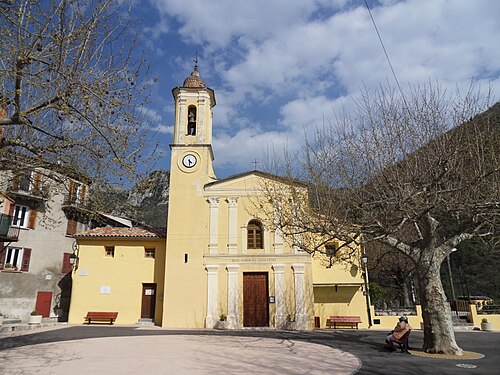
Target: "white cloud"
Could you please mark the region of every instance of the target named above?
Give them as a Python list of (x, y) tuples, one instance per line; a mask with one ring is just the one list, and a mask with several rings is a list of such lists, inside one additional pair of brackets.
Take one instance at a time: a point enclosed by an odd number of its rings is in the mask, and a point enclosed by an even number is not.
[(157, 132), (163, 134), (173, 134), (174, 132), (174, 127), (173, 125), (169, 126), (165, 125), (159, 125), (152, 129), (152, 131)]
[(226, 168), (242, 172), (254, 169), (252, 162), (256, 160), (258, 162), (257, 169), (262, 169), (265, 155), (271, 150), (276, 150), (280, 154), (285, 147), (296, 150), (298, 147), (297, 139), (288, 133), (272, 132), (253, 132), (252, 129), (246, 128), (232, 136), (222, 135), (214, 139), (214, 145), (215, 163), (218, 168)]
[[(245, 170), (251, 167), (250, 161), (271, 144), (282, 144), (284, 139), (289, 139), (291, 148), (298, 144), (304, 131), (333, 118), (334, 109), (339, 110), (341, 103), (349, 105), (362, 87), (373, 88), (386, 83), (394, 84), (394, 79), (369, 15), (363, 3), (346, 1), (232, 0), (209, 2), (201, 0), (193, 0), (188, 4), (174, 0), (159, 0), (152, 3), (159, 9), (163, 23), (174, 20), (179, 26), (175, 31), (171, 22), (169, 33), (177, 32), (188, 45), (201, 49), (200, 54), (203, 58), (202, 75), (208, 85), (216, 90), (217, 102), (214, 117), (214, 144), (217, 162), (226, 165), (237, 165)], [(371, 10), (402, 88), (406, 89), (408, 85), (436, 81), (449, 90), (468, 87), (472, 78), (485, 87), (489, 82), (496, 93), (500, 92), (500, 50), (498, 46), (500, 2), (495, 0), (408, 0), (404, 1), (382, 0)], [(179, 56), (178, 60), (190, 67), (191, 62)], [(162, 25), (157, 29), (163, 34)]]
[(143, 115), (148, 119), (154, 122), (158, 122), (162, 119), (160, 114), (155, 110), (150, 108), (144, 107), (140, 107), (139, 112)]

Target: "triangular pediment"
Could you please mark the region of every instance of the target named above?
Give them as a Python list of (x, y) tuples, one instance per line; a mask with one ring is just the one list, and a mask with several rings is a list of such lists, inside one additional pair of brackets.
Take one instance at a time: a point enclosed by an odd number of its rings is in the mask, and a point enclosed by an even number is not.
[(285, 179), (281, 177), (260, 171), (251, 171), (236, 175), (207, 184), (204, 187), (204, 191), (208, 193), (214, 193), (237, 192), (244, 191), (248, 193), (263, 191), (272, 184), (277, 184), (296, 185), (302, 187), (306, 186), (296, 181)]

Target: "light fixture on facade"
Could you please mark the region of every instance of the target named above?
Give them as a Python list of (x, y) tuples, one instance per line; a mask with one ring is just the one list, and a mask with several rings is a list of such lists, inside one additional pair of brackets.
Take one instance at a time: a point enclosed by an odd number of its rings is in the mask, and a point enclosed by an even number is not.
[(78, 257), (74, 254), (71, 254), (69, 257), (69, 262), (71, 265), (75, 265), (77, 261)]
[(364, 253), (361, 257), (361, 262), (364, 270), (365, 268), (366, 270), (368, 260), (368, 256), (365, 254)]
[(76, 241), (73, 241), (73, 245), (72, 246), (73, 252), (69, 257), (69, 262), (71, 266), (75, 269), (79, 268), (78, 267), (78, 260), (79, 262), (78, 253), (78, 245)]

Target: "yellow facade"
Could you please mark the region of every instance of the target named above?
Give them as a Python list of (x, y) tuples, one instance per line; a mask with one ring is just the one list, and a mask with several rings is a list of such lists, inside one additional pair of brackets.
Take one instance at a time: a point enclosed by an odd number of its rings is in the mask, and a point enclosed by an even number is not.
[[(156, 303), (154, 315), (154, 323), (161, 325), (163, 309), (162, 303), (164, 279), (165, 245), (165, 239), (123, 238), (84, 238), (78, 239), (79, 245), (79, 260), (72, 273), (73, 283), (69, 318), (68, 323), (84, 323), (84, 318), (89, 311), (108, 312), (118, 312), (116, 324), (135, 324), (141, 319), (141, 303), (144, 284), (156, 284)], [(145, 249), (155, 249), (154, 258), (146, 257)], [(114, 256), (106, 255), (106, 248), (114, 247)]]
[[(362, 288), (363, 280), (359, 265), (339, 262), (328, 268), (324, 259), (301, 251), (290, 244), (273, 223), (272, 212), (264, 191), (269, 184), (286, 184), (273, 176), (257, 171), (245, 173), (220, 180), (215, 177), (213, 166), (212, 135), (212, 110), (215, 105), (214, 91), (206, 87), (196, 68), (183, 85), (172, 90), (175, 102), (174, 138), (171, 147), (170, 182), (165, 261), (155, 259), (155, 272), (139, 259), (145, 245), (139, 240), (99, 240), (79, 239), (80, 268), (91, 270), (85, 277), (75, 271), (70, 322), (79, 322), (87, 311), (119, 311), (118, 325), (135, 323), (141, 310), (140, 301), (141, 284), (150, 282), (158, 284), (155, 323), (171, 328), (211, 328), (223, 326), (230, 329), (253, 327), (287, 328), (305, 330), (313, 329), (318, 320), (323, 328), (329, 315), (354, 315), (362, 317), (362, 326), (367, 326), (367, 311)], [(103, 247), (116, 245), (117, 254), (130, 254), (114, 264), (102, 258)], [(103, 296), (98, 293), (102, 285), (110, 285), (113, 293)], [(125, 289), (131, 292), (130, 305), (124, 303)], [(132, 269), (137, 263), (141, 264), (138, 272)], [(158, 287), (164, 279), (163, 290)]]

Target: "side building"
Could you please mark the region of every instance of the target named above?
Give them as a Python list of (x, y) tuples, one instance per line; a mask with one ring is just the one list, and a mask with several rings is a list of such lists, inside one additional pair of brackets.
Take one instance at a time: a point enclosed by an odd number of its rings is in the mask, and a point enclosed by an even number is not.
[[(29, 162), (21, 171), (3, 170), (0, 176), (0, 193), (3, 209), (2, 222), (3, 232), (16, 235), (0, 236), (0, 311), (5, 317), (24, 321), (28, 319), (31, 312), (35, 311), (44, 317), (67, 322), (71, 290), (71, 275), (72, 267), (71, 260), (76, 244), (72, 237), (75, 233), (97, 226), (106, 225), (111, 219), (100, 216), (96, 218), (87, 207), (89, 186), (89, 180), (81, 176), (68, 176), (43, 168), (30, 168)], [(111, 225), (116, 225), (115, 221), (111, 220)]]

